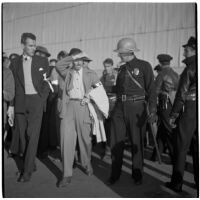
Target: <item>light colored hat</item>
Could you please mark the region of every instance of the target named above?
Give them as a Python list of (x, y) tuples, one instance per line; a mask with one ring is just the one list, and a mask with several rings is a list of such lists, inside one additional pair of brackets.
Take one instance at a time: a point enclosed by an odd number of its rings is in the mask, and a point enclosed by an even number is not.
[(119, 41), (117, 45), (117, 49), (113, 51), (120, 53), (125, 53), (136, 52), (140, 50), (138, 49), (135, 41), (131, 38), (123, 38), (120, 40)]

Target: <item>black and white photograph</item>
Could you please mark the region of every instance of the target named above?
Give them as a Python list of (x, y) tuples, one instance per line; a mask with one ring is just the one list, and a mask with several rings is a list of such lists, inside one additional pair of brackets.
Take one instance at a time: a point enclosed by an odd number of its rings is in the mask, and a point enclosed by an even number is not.
[(199, 146), (198, 123), (198, 72), (197, 68), (198, 60), (198, 4), (194, 2), (131, 2), (127, 1), (105, 2), (92, 1), (86, 2), (7, 2), (1, 2), (2, 87), (2, 198), (199, 198)]

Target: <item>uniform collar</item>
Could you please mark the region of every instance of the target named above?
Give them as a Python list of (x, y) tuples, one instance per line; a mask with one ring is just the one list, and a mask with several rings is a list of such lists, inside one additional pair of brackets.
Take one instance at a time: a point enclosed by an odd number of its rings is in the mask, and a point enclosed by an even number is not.
[(187, 65), (188, 65), (192, 64), (196, 62), (196, 55), (189, 57), (183, 60), (182, 62), (186, 64)]
[(130, 61), (126, 63), (129, 63), (131, 64), (137, 62), (137, 60), (138, 60), (136, 56)]

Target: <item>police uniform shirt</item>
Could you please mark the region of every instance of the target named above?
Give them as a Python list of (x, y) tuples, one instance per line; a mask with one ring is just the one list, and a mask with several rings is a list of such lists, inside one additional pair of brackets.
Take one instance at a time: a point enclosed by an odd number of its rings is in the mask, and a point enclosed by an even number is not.
[[(120, 70), (117, 79), (116, 85), (116, 89), (117, 95), (122, 96), (120, 95), (137, 96), (144, 96), (146, 91), (149, 103), (152, 110), (152, 111), (156, 109), (156, 97), (154, 79), (153, 71), (151, 66), (148, 62), (141, 60), (140, 60), (135, 57), (135, 58), (120, 67)], [(127, 70), (129, 70), (130, 74), (137, 80), (144, 89), (139, 88), (139, 86), (134, 83), (128, 74)]]

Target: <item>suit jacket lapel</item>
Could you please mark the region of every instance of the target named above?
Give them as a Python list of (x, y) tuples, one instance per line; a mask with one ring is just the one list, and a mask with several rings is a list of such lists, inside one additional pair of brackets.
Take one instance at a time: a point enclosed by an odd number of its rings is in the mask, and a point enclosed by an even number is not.
[(24, 84), (24, 78), (23, 63), (23, 56), (20, 56), (17, 67), (16, 71), (19, 79), (23, 87), (24, 87), (25, 82)]
[(86, 68), (84, 66), (83, 69), (83, 83), (85, 91), (85, 93), (89, 90), (88, 81), (88, 72)]
[(31, 68), (31, 75), (33, 84), (35, 85), (35, 79), (37, 78), (36, 69), (37, 71), (35, 64), (35, 56), (32, 57)]

